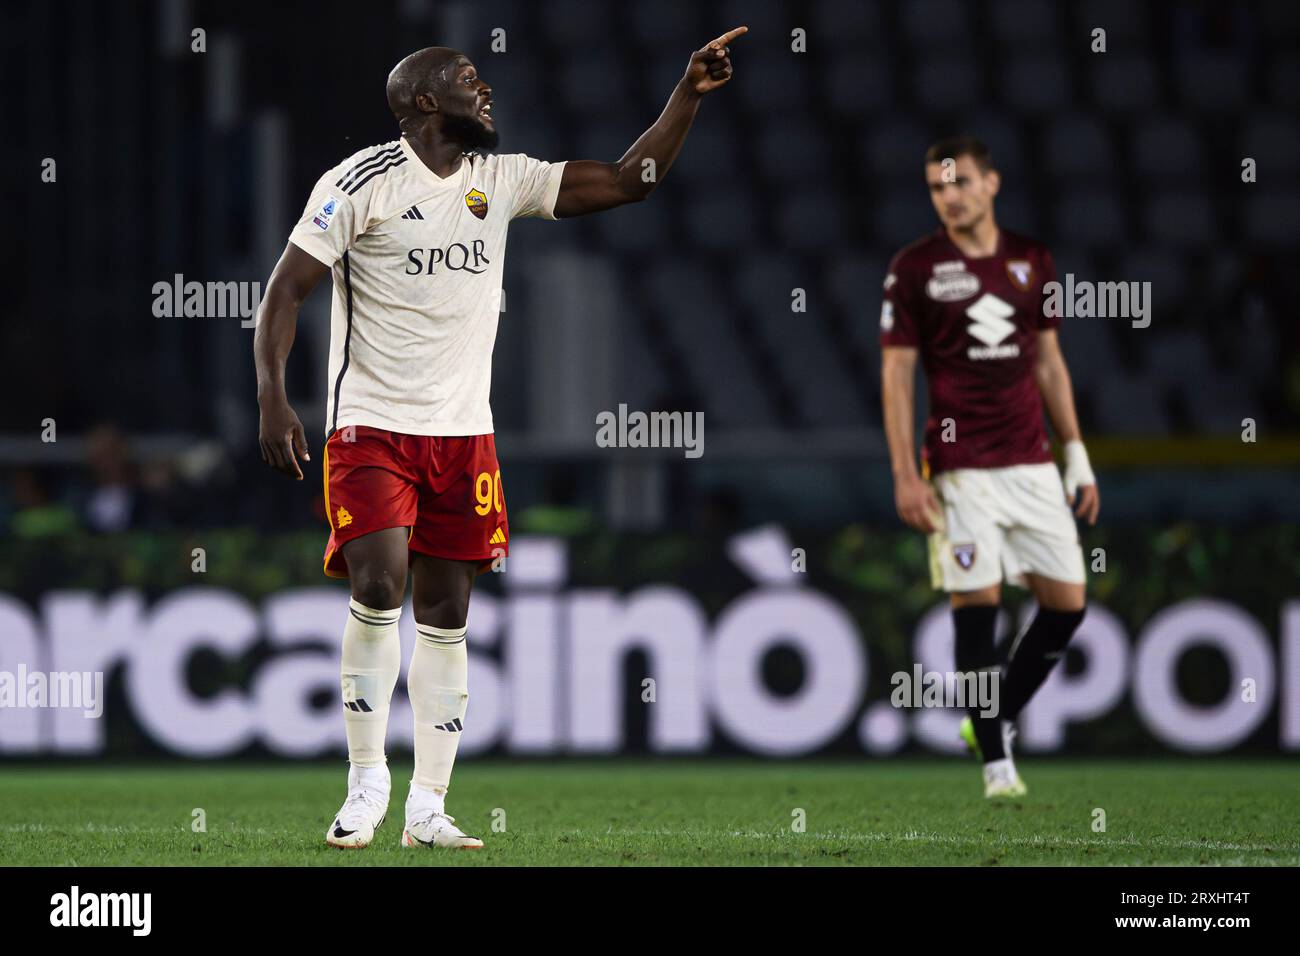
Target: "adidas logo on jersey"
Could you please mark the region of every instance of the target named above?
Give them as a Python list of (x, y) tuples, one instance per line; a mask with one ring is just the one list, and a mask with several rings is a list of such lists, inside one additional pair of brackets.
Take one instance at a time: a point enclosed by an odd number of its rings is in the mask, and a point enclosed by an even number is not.
[(1005, 339), (1016, 331), (1016, 325), (1008, 319), (1015, 313), (1015, 308), (995, 295), (986, 292), (964, 313), (974, 321), (966, 330), (975, 338), (984, 343), (984, 347), (972, 345), (967, 351), (968, 358), (975, 360), (1014, 358), (1021, 354), (1017, 343), (1001, 344)]
[(505, 544), (506, 538), (504, 531), (501, 527), (495, 528), (495, 530), (490, 539), (489, 543), (494, 545), (499, 544)]
[(413, 220), (423, 220), (424, 218), (417, 206), (413, 206), (402, 214), (403, 215), (399, 218)]

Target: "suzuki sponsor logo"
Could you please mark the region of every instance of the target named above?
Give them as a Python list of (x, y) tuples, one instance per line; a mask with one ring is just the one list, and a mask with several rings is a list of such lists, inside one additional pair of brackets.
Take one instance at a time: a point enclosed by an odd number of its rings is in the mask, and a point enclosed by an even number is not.
[(1008, 319), (1016, 313), (1014, 307), (991, 293), (986, 293), (965, 311), (973, 321), (966, 331), (985, 345), (968, 347), (967, 354), (971, 360), (980, 360), (1013, 358), (1019, 356), (1020, 350), (1017, 343), (1000, 344), (1016, 331), (1016, 325)]

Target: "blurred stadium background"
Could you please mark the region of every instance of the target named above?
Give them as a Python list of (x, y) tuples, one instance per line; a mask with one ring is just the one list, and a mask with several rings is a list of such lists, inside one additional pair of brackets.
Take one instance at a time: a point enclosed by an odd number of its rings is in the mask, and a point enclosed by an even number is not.
[[(302, 485), (276, 477), (258, 460), (251, 330), (237, 318), (156, 317), (155, 282), (265, 282), (314, 180), (346, 154), (396, 135), (382, 95), (387, 70), (408, 51), (437, 42), (467, 51), (493, 88), (503, 149), (550, 159), (617, 158), (658, 113), (692, 50), (735, 23), (751, 27), (735, 47), (736, 81), (705, 104), (681, 158), (650, 202), (574, 223), (519, 222), (512, 232), (492, 395), (514, 539), (507, 574), (485, 576), (472, 608), (469, 754), (645, 753), (871, 754), (951, 749), (953, 717), (888, 707), (888, 675), (919, 660), (945, 667), (947, 615), (927, 585), (923, 542), (897, 523), (880, 420), (877, 320), (886, 262), (901, 245), (936, 227), (920, 174), (923, 149), (938, 135), (966, 130), (987, 140), (1004, 175), (999, 222), (1050, 242), (1061, 275), (1152, 282), (1154, 318), (1145, 330), (1116, 319), (1068, 319), (1062, 335), (1103, 497), (1102, 526), (1084, 533), (1085, 551), (1104, 550), (1105, 571), (1091, 578), (1096, 603), (1066, 667), (1026, 717), (1025, 747), (1043, 752), (1300, 751), (1300, 495), (1300, 351), (1292, 301), (1300, 205), (1300, 7), (1293, 3), (953, 0), (709, 3), (433, 2), (227, 4), (161, 1), (134, 3), (17, 2), (3, 8), (8, 289), (6, 398), (0, 413), (0, 671), (104, 671), (110, 699), (103, 720), (64, 710), (0, 710), (0, 755), (338, 756), (344, 732), (333, 702), (345, 591), (319, 574), (325, 527), (318, 470)], [(619, 407), (705, 412), (705, 455), (596, 448), (595, 414)], [(322, 287), (304, 307), (289, 372), (290, 395), (317, 453), (323, 437), (329, 293)], [(659, 682), (656, 707), (640, 702), (645, 674)], [(391, 733), (400, 744), (410, 721), (397, 703)], [(1106, 29), (1107, 52), (1090, 52), (1096, 27)], [(794, 29), (806, 31), (807, 53), (790, 51)], [(1245, 157), (1257, 161), (1257, 182), (1241, 181)], [(807, 311), (791, 311), (792, 290), (806, 291)], [(505, 30), (506, 52), (490, 52), (494, 29)]]

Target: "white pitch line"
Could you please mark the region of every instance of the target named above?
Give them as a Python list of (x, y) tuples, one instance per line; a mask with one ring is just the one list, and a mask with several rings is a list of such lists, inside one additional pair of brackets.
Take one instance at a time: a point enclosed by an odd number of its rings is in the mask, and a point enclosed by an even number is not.
[[(1058, 847), (1091, 847), (1102, 848), (1119, 846), (1140, 849), (1202, 849), (1253, 852), (1300, 853), (1300, 844), (1277, 843), (1253, 844), (1213, 841), (1172, 840), (1158, 837), (1141, 840), (1134, 837), (1054, 838), (1040, 836), (1020, 837), (995, 836), (985, 839), (915, 831), (896, 833), (831, 831), (827, 832), (811, 831), (803, 834), (779, 832), (747, 831), (729, 831), (725, 836), (759, 840), (785, 840), (794, 841), (806, 836), (827, 840), (841, 840), (864, 843), (910, 842), (987, 848), (1001, 846)], [(606, 835), (668, 837), (717, 839), (721, 834), (715, 831), (683, 830), (616, 830), (606, 829)], [(584, 831), (568, 831), (572, 835), (579, 835)]]

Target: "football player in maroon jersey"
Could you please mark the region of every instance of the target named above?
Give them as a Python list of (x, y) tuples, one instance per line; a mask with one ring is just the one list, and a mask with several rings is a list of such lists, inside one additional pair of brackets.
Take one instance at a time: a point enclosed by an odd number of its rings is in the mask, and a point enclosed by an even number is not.
[[(1070, 376), (1058, 340), (1059, 319), (1043, 310), (1043, 286), (1056, 279), (1051, 255), (1041, 243), (998, 227), (993, 208), (1001, 179), (984, 144), (965, 136), (939, 141), (925, 153), (925, 177), (941, 228), (903, 248), (892, 260), (885, 283), (881, 319), (883, 408), (898, 514), (906, 524), (929, 535), (934, 585), (950, 593), (954, 621), (956, 670), (963, 674), (990, 670), (1000, 677), (995, 707), (970, 706), (961, 735), (983, 759), (986, 797), (1022, 796), (1025, 791), (1010, 754), (1016, 718), (1061, 657), (1085, 613), (1085, 574), (1075, 517), (1095, 524), (1100, 500), (1076, 417)], [(1002, 581), (1029, 588), (1038, 604), (1037, 614), (1014, 642), (1005, 668), (1000, 670), (994, 644)], [(914, 380), (918, 356), (928, 379), (929, 409), (920, 469), (914, 451)], [(1044, 425), (1044, 407), (1065, 453), (1064, 479), (1056, 469)]]

